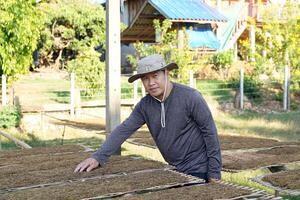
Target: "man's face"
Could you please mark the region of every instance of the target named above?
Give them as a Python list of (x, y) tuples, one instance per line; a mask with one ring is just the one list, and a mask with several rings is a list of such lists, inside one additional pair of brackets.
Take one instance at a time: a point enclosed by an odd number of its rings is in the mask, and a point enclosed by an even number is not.
[[(152, 96), (153, 96), (161, 100), (162, 100), (164, 91), (165, 89), (165, 77), (166, 79), (165, 72), (163, 71), (155, 71), (157, 72), (153, 72), (145, 74), (141, 79), (146, 91)], [(167, 73), (168, 75), (168, 70)]]

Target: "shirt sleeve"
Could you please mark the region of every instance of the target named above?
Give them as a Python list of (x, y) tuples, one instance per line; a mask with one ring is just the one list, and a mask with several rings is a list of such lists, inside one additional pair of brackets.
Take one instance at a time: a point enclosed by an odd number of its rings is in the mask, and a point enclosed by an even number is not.
[(217, 134), (217, 130), (211, 113), (209, 108), (207, 104), (200, 93), (197, 91), (195, 91), (192, 96), (191, 99), (191, 110), (192, 116), (198, 125), (200, 129), (201, 134), (203, 134), (204, 140), (206, 147), (208, 159), (208, 178), (222, 179), (221, 178), (221, 170), (222, 166), (221, 153), (220, 146)]
[(104, 165), (107, 161), (110, 156), (119, 149), (124, 141), (128, 138), (139, 128), (145, 123), (144, 117), (142, 113), (141, 105), (140, 101), (135, 107), (133, 111), (128, 118), (113, 130), (106, 140), (95, 153), (93, 153), (91, 157), (97, 160), (100, 164), (100, 165)]

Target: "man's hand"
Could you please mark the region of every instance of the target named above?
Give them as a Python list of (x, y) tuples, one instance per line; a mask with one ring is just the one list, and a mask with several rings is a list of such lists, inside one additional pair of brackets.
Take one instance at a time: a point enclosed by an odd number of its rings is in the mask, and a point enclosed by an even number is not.
[(208, 181), (208, 183), (220, 183), (221, 181), (221, 180), (213, 178), (209, 178)]
[(89, 172), (98, 167), (99, 167), (99, 162), (93, 158), (87, 158), (87, 159), (83, 161), (79, 164), (77, 166), (74, 171), (74, 173), (86, 171), (87, 172)]

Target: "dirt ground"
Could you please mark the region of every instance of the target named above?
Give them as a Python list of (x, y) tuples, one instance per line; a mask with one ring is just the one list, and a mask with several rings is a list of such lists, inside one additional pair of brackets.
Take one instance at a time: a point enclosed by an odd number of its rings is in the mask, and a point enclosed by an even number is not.
[(241, 196), (249, 195), (252, 193), (250, 190), (244, 189), (238, 189), (235, 187), (227, 185), (215, 184), (205, 184), (203, 185), (198, 185), (190, 186), (182, 188), (174, 188), (162, 191), (153, 192), (139, 195), (132, 195), (125, 197), (120, 198), (120, 199), (129, 200), (162, 200), (160, 199), (168, 200), (179, 199), (183, 200), (198, 199), (204, 200), (223, 199), (228, 199)]
[[(0, 199), (50, 199), (79, 199), (95, 197), (115, 197), (126, 194), (136, 194), (131, 198), (146, 199), (192, 199), (213, 199), (238, 197), (242, 195), (247, 195), (253, 193), (252, 189), (240, 188), (222, 183), (216, 184), (193, 185), (196, 183), (203, 183), (202, 180), (173, 171), (166, 167), (166, 165), (155, 161), (146, 160), (139, 157), (119, 156), (113, 156), (106, 165), (89, 173), (84, 173), (74, 174), (73, 171), (76, 164), (91, 154), (87, 152), (82, 152), (80, 148), (76, 148), (67, 145), (62, 147), (44, 148), (27, 150), (22, 155), (22, 151), (18, 151), (1, 152), (0, 189)], [(23, 156), (17, 156), (12, 153), (19, 154)]]
[(268, 175), (263, 178), (263, 181), (268, 182), (275, 186), (277, 186), (284, 189), (300, 190), (300, 169), (296, 169), (298, 170), (284, 171)]
[[(251, 137), (237, 136), (223, 135), (219, 135), (219, 140), (221, 145), (221, 149), (224, 150), (246, 149), (260, 148), (264, 148), (277, 146), (286, 145), (298, 144), (300, 143), (290, 142), (280, 142), (276, 140), (270, 139), (259, 138)], [(134, 143), (141, 145), (148, 145), (153, 147), (157, 147), (149, 132), (147, 131), (138, 131), (130, 137), (129, 141), (131, 141)]]
[(222, 157), (223, 163), (223, 169), (230, 170), (238, 170), (257, 169), (257, 168), (269, 166), (276, 165), (298, 161), (300, 161), (300, 146), (289, 146), (275, 147), (271, 149), (261, 150), (253, 152), (241, 152), (231, 153), (229, 154), (223, 153)]
[(169, 184), (181, 183), (188, 182), (188, 179), (184, 177), (174, 173), (167, 171), (155, 171), (153, 172), (148, 172), (142, 173), (132, 174), (116, 177), (97, 179), (84, 180), (77, 182), (71, 182), (61, 185), (57, 185), (49, 187), (43, 188), (38, 188), (19, 191), (5, 194), (3, 199), (42, 199), (46, 200), (59, 199), (79, 199), (106, 195), (119, 192), (122, 193), (130, 191), (140, 190), (157, 186), (161, 186)]
[[(84, 159), (90, 156), (90, 153), (81, 152), (70, 154), (50, 154), (30, 155), (19, 157), (13, 156), (11, 151), (10, 153), (12, 156), (1, 160), (0, 173), (0, 190), (16, 187), (28, 186), (29, 185), (45, 184), (51, 182), (55, 182), (85, 178), (107, 174), (129, 173), (130, 172), (148, 169), (157, 169), (164, 168), (166, 165), (155, 161), (147, 160), (134, 157), (118, 156), (113, 156), (105, 166), (93, 171), (90, 173), (74, 174), (73, 171), (76, 165)], [(66, 145), (67, 149), (70, 148)]]
[(60, 145), (62, 146), (44, 147), (40, 147), (29, 149), (23, 149), (11, 151), (0, 151), (0, 166), (2, 163), (2, 159), (14, 158), (18, 157), (29, 156), (35, 155), (34, 156), (38, 155), (49, 154), (57, 154), (72, 153), (84, 151), (84, 148), (80, 146), (76, 145)]

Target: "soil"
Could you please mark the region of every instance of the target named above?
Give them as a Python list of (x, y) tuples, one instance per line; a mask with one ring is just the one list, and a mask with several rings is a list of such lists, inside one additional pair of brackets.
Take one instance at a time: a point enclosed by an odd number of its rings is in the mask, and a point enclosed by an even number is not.
[(298, 170), (284, 171), (272, 174), (265, 176), (262, 180), (266, 182), (268, 182), (275, 186), (286, 189), (299, 190), (300, 188), (300, 169), (296, 169)]
[(275, 147), (271, 149), (267, 150), (262, 150), (254, 152), (238, 152), (234, 153), (226, 154), (223, 153), (222, 157), (223, 163), (223, 169), (230, 170), (239, 170), (256, 169), (261, 167), (265, 167), (275, 165), (280, 165), (286, 163), (298, 161), (300, 161), (300, 146), (285, 146), (281, 147)]
[[(1, 158), (0, 173), (0, 190), (31, 185), (45, 184), (47, 183), (78, 179), (96, 176), (101, 176), (107, 174), (127, 173), (147, 169), (160, 169), (167, 166), (159, 162), (134, 157), (124, 156), (112, 156), (106, 165), (89, 173), (74, 174), (73, 171), (76, 165), (84, 159), (90, 156), (90, 153), (80, 152), (72, 154), (48, 154), (45, 156), (47, 150), (52, 148), (45, 148), (45, 152), (40, 149), (39, 153), (44, 152), (44, 154), (36, 155), (28, 155), (30, 150), (27, 150), (27, 155), (20, 157), (13, 156), (12, 152), (20, 152), (18, 151), (11, 151), (11, 157)], [(37, 150), (32, 149), (33, 154)], [(56, 152), (53, 149), (52, 152)]]
[(10, 158), (21, 157), (30, 155), (34, 155), (53, 154), (61, 154), (71, 152), (75, 153), (77, 152), (84, 151), (84, 148), (80, 146), (76, 145), (62, 145), (60, 146), (44, 147), (40, 147), (29, 149), (25, 149), (10, 151), (0, 151), (0, 160)]
[[(270, 139), (259, 138), (251, 137), (236, 136), (224, 135), (219, 135), (219, 138), (222, 150), (246, 149), (272, 147), (277, 146), (294, 144), (298, 144), (300, 143), (290, 142), (280, 142), (276, 140)], [(147, 131), (138, 131), (130, 137), (129, 141), (142, 145), (156, 147), (156, 145), (149, 132)]]
[(217, 184), (205, 184), (201, 185), (196, 185), (179, 188), (176, 188), (170, 189), (154, 192), (137, 195), (132, 195), (125, 197), (120, 198), (120, 199), (129, 200), (160, 200), (162, 199), (167, 200), (179, 199), (183, 200), (198, 199), (204, 200), (223, 199), (228, 199), (241, 196), (248, 195), (252, 193), (250, 190), (243, 189), (239, 189), (235, 187), (227, 185)]
[(94, 197), (107, 195), (113, 193), (122, 192), (126, 192), (138, 190), (142, 190), (147, 188), (168, 185), (168, 184), (185, 183), (190, 181), (189, 179), (176, 173), (169, 171), (165, 171), (161, 170), (161, 171), (146, 172), (142, 173), (130, 174), (118, 177), (85, 180), (78, 182), (71, 182), (60, 185), (51, 186), (44, 188), (39, 188), (23, 190), (4, 194), (2, 199), (41, 199), (45, 200), (60, 199), (78, 199)]

